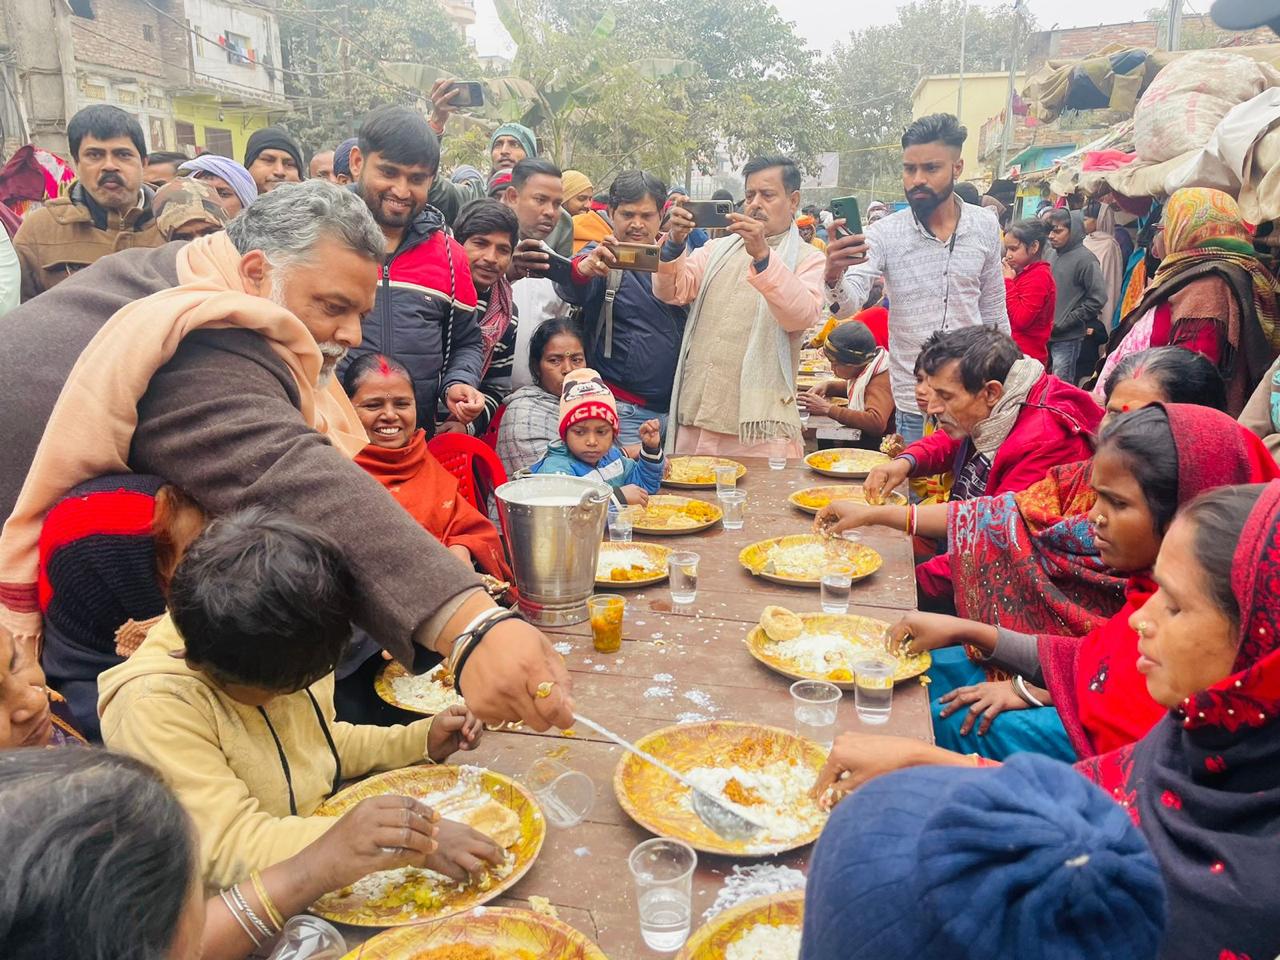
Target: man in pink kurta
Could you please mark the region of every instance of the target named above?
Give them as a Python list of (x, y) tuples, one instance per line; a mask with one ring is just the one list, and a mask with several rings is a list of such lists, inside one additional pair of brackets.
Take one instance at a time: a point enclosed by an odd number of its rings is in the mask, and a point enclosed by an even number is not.
[(801, 240), (793, 222), (799, 203), (800, 174), (792, 161), (783, 157), (764, 157), (751, 160), (744, 169), (746, 196), (743, 213), (730, 213), (726, 236), (709, 242), (690, 256), (685, 243), (696, 222), (683, 206), (672, 206), (670, 226), (653, 286), (655, 295), (668, 304), (691, 305), (673, 391), (667, 443), (669, 451), (724, 456), (802, 456), (803, 444), (794, 393), (803, 331), (819, 322), (822, 313), (824, 259), (819, 251)]

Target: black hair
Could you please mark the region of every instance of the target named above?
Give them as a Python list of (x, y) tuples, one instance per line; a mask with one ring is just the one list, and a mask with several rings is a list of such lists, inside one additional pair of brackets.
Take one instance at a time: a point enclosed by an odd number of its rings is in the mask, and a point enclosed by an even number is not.
[(1029, 218), (1011, 222), (1006, 229), (1006, 233), (1015, 237), (1020, 244), (1030, 249), (1031, 244), (1035, 243), (1039, 244), (1038, 258), (1043, 258), (1046, 249), (1048, 238), (1048, 231), (1044, 223), (1037, 219)]
[(915, 119), (904, 131), (901, 138), (901, 145), (903, 149), (913, 146), (940, 142), (957, 150), (962, 149), (967, 137), (967, 130), (953, 114), (938, 113)]
[(607, 204), (611, 212), (624, 203), (633, 203), (641, 201), (647, 197), (652, 198), (660, 212), (666, 201), (667, 188), (659, 178), (643, 170), (630, 170), (619, 173), (610, 186)]
[(453, 225), (454, 239), (460, 244), (464, 244), (470, 237), (499, 233), (509, 235), (513, 247), (518, 243), (519, 233), (519, 222), (513, 210), (501, 201), (490, 198), (482, 198), (467, 203), (460, 211)]
[(966, 391), (976, 395), (988, 381), (1004, 382), (1012, 366), (1024, 354), (1009, 335), (989, 326), (975, 326), (947, 332), (940, 331), (932, 335), (922, 347), (918, 359), (918, 367), (931, 376), (937, 374), (944, 365), (952, 361), (958, 361), (960, 379)]
[(176, 152), (164, 151), (155, 151), (145, 156), (147, 166), (163, 165), (172, 164), (175, 168), (190, 159), (185, 154)]
[(1050, 211), (1048, 221), (1058, 224), (1065, 225), (1070, 229), (1072, 226), (1072, 211), (1066, 208), (1055, 208)]
[(963, 182), (955, 185), (953, 189), (955, 194), (966, 203), (974, 205), (981, 205), (981, 197), (976, 186), (973, 183)]
[(355, 395), (366, 378), (375, 373), (385, 376), (391, 374), (404, 377), (413, 389), (414, 380), (410, 372), (402, 362), (387, 355), (375, 352), (362, 354), (349, 364), (343, 374), (342, 383), (344, 391), (349, 398)]
[(373, 153), (377, 153), (390, 162), (410, 166), (423, 166), (434, 174), (438, 170), (440, 158), (440, 145), (437, 136), (420, 112), (404, 106), (386, 105), (375, 109), (364, 117), (358, 131), (358, 146), (366, 163)]
[(83, 108), (72, 117), (67, 126), (67, 134), (72, 160), (78, 160), (81, 143), (86, 135), (102, 141), (123, 137), (129, 137), (144, 162), (148, 155), (143, 131), (137, 120), (120, 108), (110, 105), (100, 104)]
[(1083, 208), (1083, 216), (1092, 219), (1096, 219), (1100, 216), (1101, 210), (1101, 203), (1098, 201), (1089, 201)]
[(1178, 509), (1179, 469), (1174, 439), (1167, 414), (1161, 406), (1149, 406), (1120, 416), (1108, 422), (1100, 434), (1096, 454), (1107, 448), (1114, 449), (1123, 459), (1141, 489), (1154, 522), (1155, 531), (1163, 536)]
[(802, 178), (798, 167), (791, 158), (781, 155), (764, 155), (751, 158), (743, 168), (742, 173), (744, 183), (752, 175), (774, 168), (781, 168), (783, 187), (789, 194), (800, 190)]
[(1232, 586), (1232, 572), (1236, 564), (1235, 551), (1249, 518), (1267, 484), (1250, 484), (1218, 488), (1201, 494), (1184, 509), (1184, 518), (1195, 525), (1194, 542), (1199, 561), (1204, 571), (1211, 596), (1215, 604), (1238, 630), (1242, 613)]
[(170, 583), (169, 606), (171, 616), (185, 643), (186, 659), (218, 680), (283, 693), (299, 691), (334, 671), (346, 650), (354, 601), (353, 583), (339, 546), (323, 533), (293, 519), (261, 507), (251, 507), (214, 520), (188, 550)]
[(563, 176), (561, 169), (549, 160), (534, 158), (530, 158), (518, 162), (512, 170), (511, 186), (520, 191), (529, 179), (537, 175), (543, 175), (558, 178)]
[(540, 366), (543, 354), (549, 341), (559, 334), (569, 334), (577, 338), (583, 345), (585, 352), (586, 337), (582, 328), (575, 320), (568, 318), (554, 318), (542, 323), (531, 336), (529, 347), (529, 370), (534, 382), (540, 385)]
[(5, 853), (5, 867), (0, 882), (0, 945), (7, 960), (102, 960), (110, 957), (161, 960), (169, 954), (197, 872), (194, 828), (177, 798), (154, 769), (131, 757), (94, 748), (37, 749), (23, 748), (0, 752), (0, 847)]
[(1227, 403), (1225, 382), (1214, 364), (1200, 353), (1174, 346), (1163, 346), (1128, 355), (1115, 366), (1105, 388), (1106, 398), (1109, 402), (1113, 390), (1122, 382), (1150, 377), (1159, 387), (1166, 402), (1192, 404), (1226, 412)]

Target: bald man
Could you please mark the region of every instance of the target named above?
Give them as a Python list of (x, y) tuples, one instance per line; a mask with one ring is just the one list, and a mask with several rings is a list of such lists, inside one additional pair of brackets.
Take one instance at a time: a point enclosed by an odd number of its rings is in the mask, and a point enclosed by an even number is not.
[(317, 153), (313, 156), (309, 165), (309, 175), (311, 179), (322, 179), (334, 183), (338, 182), (333, 170), (335, 153), (332, 149)]

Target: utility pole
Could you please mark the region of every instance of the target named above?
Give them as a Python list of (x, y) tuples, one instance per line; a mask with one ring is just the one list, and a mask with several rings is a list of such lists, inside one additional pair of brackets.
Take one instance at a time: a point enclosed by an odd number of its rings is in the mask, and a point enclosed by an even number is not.
[(1167, 49), (1171, 52), (1179, 50), (1182, 15), (1182, 0), (1170, 0), (1168, 10), (1167, 37), (1168, 42)]
[(959, 75), (957, 91), (956, 113), (957, 119), (962, 117), (964, 85), (966, 36), (967, 32), (967, 0), (965, 0), (962, 10), (962, 16), (959, 59)]
[(1022, 15), (1022, 0), (1016, 0), (1014, 7), (1015, 22), (1013, 27), (1010, 50), (1010, 59), (1004, 125), (1002, 132), (999, 163), (996, 169), (996, 179), (1002, 177), (1006, 166), (1013, 127), (1015, 122), (1014, 107), (1017, 65), (1018, 43), (1023, 24)]

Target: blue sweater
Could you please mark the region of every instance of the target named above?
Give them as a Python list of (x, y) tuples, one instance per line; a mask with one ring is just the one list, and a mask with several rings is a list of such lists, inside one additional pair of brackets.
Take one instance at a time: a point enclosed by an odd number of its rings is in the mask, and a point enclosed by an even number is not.
[(640, 460), (632, 460), (615, 444), (594, 467), (572, 456), (563, 440), (556, 440), (550, 444), (544, 457), (530, 468), (532, 474), (557, 474), (588, 478), (605, 483), (614, 489), (614, 497), (621, 502), (625, 501), (619, 488), (633, 483), (652, 495), (660, 490), (665, 458), (661, 451), (652, 455), (642, 451)]

